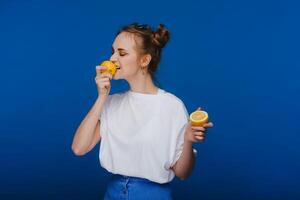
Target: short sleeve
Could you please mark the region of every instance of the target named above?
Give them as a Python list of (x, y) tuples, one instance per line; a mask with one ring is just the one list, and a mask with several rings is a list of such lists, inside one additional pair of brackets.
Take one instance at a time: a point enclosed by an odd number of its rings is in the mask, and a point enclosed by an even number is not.
[[(187, 110), (184, 104), (182, 102), (180, 107), (179, 105), (178, 111), (174, 119), (175, 119), (174, 123), (174, 134), (176, 135), (175, 148), (173, 154), (172, 159), (170, 163), (170, 167), (173, 167), (176, 163), (180, 157), (182, 153), (184, 144), (184, 137), (187, 125), (188, 125), (189, 119), (189, 115)], [(194, 154), (197, 155), (197, 150), (195, 149), (193, 149)]]

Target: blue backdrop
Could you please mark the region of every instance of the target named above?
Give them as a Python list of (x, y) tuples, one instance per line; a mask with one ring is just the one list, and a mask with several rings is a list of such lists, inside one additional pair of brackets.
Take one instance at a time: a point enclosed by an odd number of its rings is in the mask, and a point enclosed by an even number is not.
[[(164, 50), (161, 64), (157, 76), (162, 88), (174, 94), (182, 99), (190, 113), (200, 106), (210, 114), (211, 120), (215, 126), (207, 132), (207, 141), (193, 145), (198, 151), (197, 163), (191, 177), (185, 181), (174, 179), (172, 186), (176, 200), (185, 199), (193, 200), (204, 199), (300, 199), (300, 130), (298, 126), (300, 117), (299, 44), (299, 6), (291, 1), (224, 1), (220, 0), (200, 1), (109, 1), (32, 1), (0, 0), (0, 84), (1, 88), (0, 135), (1, 148), (0, 199), (101, 199), (108, 180), (108, 173), (100, 166), (98, 158), (99, 145), (85, 157), (75, 157), (70, 149), (73, 136), (79, 124), (93, 104), (97, 96), (96, 86), (94, 80), (96, 65), (110, 56), (111, 46), (116, 32), (121, 26), (134, 22), (147, 23), (155, 27), (162, 22), (172, 31), (171, 39)], [(113, 81), (111, 94), (128, 89), (127, 82)]]

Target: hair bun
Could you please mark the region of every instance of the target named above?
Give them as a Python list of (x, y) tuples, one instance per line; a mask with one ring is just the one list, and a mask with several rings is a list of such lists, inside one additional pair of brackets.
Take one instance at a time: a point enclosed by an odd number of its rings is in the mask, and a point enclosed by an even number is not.
[(155, 32), (153, 32), (153, 36), (152, 40), (155, 45), (161, 48), (163, 48), (169, 40), (170, 36), (170, 34), (168, 30), (167, 30), (163, 24), (160, 24)]

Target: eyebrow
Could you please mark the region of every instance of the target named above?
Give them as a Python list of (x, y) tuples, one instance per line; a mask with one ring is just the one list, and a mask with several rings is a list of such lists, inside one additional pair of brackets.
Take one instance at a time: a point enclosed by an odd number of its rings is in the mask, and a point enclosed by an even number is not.
[[(120, 51), (125, 50), (126, 52), (126, 49), (120, 48), (116, 49)], [(113, 52), (114, 50), (114, 48), (112, 47)]]

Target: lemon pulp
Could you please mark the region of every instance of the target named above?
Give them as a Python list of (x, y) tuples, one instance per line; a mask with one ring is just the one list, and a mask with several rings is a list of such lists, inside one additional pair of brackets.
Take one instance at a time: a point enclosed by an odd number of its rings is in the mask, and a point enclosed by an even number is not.
[(192, 113), (191, 112), (190, 119), (190, 120), (193, 126), (201, 126), (208, 122), (208, 116), (207, 112), (203, 111), (196, 111)]
[(117, 71), (116, 66), (112, 61), (106, 60), (107, 61), (103, 61), (100, 65), (102, 66), (106, 66), (108, 68), (104, 70), (101, 70), (101, 73), (107, 72), (113, 75), (115, 75), (116, 71)]

